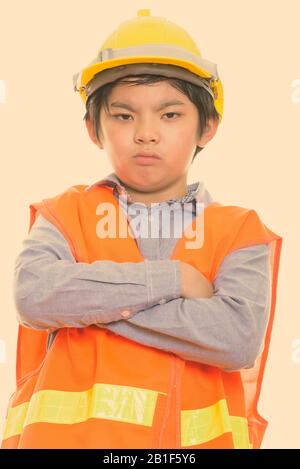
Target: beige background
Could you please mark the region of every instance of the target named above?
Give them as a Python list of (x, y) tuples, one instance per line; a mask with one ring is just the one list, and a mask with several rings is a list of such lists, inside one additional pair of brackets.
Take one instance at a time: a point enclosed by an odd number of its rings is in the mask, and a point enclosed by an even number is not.
[(189, 183), (202, 179), (215, 199), (225, 204), (233, 204), (255, 209), (269, 228), (283, 237), (275, 320), (269, 358), (260, 403), (260, 411), (270, 423), (263, 444), (263, 448), (300, 448), (300, 412), (299, 403), (300, 381), (300, 335), (298, 275), (299, 255), (299, 152), (300, 94), (299, 30), (300, 0), (275, 1), (271, 0), (215, 0), (211, 2), (195, 0), (175, 1), (124, 0), (120, 1), (34, 0), (5, 2), (0, 0), (0, 93), (1, 215), (2, 220), (1, 250), (0, 389), (0, 425), (1, 435), (8, 398), (14, 390), (16, 337), (17, 329), (12, 293), (12, 279), (15, 258), (28, 231), (29, 221), (29, 204), (54, 195), (75, 184), (89, 184), (103, 177), (112, 170), (104, 153), (90, 141), (83, 122), (84, 106), (72, 87), (72, 76), (94, 58), (103, 41), (121, 22), (136, 16), (137, 8), (150, 8), (153, 15), (166, 17), (189, 31), (198, 44), (204, 58), (217, 63), (225, 94), (224, 119), (214, 139), (196, 159), (189, 174)]

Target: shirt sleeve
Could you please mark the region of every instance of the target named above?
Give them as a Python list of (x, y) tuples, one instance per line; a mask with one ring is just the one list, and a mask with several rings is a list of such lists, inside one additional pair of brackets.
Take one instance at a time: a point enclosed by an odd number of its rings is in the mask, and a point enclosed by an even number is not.
[(152, 307), (125, 321), (104, 326), (113, 332), (149, 346), (173, 353), (184, 359), (219, 367), (227, 371), (231, 371), (254, 366), (255, 361), (261, 350), (268, 321), (270, 294), (270, 266), (269, 259), (270, 253), (268, 244), (260, 244), (231, 252), (224, 259), (220, 267), (214, 282), (214, 293), (211, 298), (175, 299), (166, 304)]
[(25, 326), (37, 329), (45, 329), (51, 331), (64, 327), (84, 327), (94, 324), (110, 323), (127, 317), (131, 317), (140, 311), (153, 306), (161, 301), (167, 302), (180, 296), (180, 286), (177, 265), (181, 261), (165, 260), (147, 260), (137, 263), (127, 262), (123, 263), (101, 260), (90, 263), (76, 262), (72, 254), (67, 241), (58, 229), (40, 214), (35, 221), (28, 236), (23, 242), (22, 248), (15, 262), (13, 289), (18, 321)]

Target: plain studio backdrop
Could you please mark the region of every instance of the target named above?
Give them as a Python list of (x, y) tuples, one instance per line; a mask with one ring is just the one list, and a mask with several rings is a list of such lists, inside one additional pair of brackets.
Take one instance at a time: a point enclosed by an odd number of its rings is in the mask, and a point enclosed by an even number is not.
[(270, 229), (283, 237), (274, 327), (259, 409), (269, 422), (262, 448), (299, 448), (300, 343), (298, 272), (299, 258), (299, 175), (300, 71), (299, 30), (300, 4), (298, 0), (275, 1), (269, 0), (217, 0), (210, 2), (187, 0), (183, 2), (165, 1), (112, 0), (108, 1), (48, 0), (6, 1), (0, 0), (0, 143), (1, 165), (1, 254), (0, 379), (0, 430), (2, 434), (8, 400), (15, 388), (15, 358), (17, 327), (12, 291), (14, 261), (29, 230), (29, 204), (54, 195), (75, 184), (89, 184), (107, 175), (112, 169), (104, 152), (94, 145), (89, 138), (83, 121), (84, 107), (78, 93), (73, 90), (72, 76), (93, 60), (106, 37), (122, 22), (135, 17), (138, 9), (151, 8), (151, 15), (165, 17), (186, 29), (198, 44), (203, 57), (217, 64), (220, 77), (223, 83), (225, 100), (223, 120), (215, 137), (196, 158), (189, 173), (188, 183), (202, 179), (214, 199), (224, 204), (238, 205), (254, 209)]

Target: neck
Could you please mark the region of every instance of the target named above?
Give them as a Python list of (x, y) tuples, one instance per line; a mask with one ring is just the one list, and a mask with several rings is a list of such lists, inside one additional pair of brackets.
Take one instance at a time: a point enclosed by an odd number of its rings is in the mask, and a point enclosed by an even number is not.
[(174, 186), (165, 188), (152, 192), (145, 192), (139, 191), (127, 185), (122, 182), (123, 185), (130, 196), (130, 197), (133, 202), (138, 202), (146, 204), (144, 205), (149, 205), (152, 203), (157, 203), (165, 201), (172, 199), (178, 199), (183, 197), (187, 192), (187, 186), (186, 181), (182, 182), (175, 187)]

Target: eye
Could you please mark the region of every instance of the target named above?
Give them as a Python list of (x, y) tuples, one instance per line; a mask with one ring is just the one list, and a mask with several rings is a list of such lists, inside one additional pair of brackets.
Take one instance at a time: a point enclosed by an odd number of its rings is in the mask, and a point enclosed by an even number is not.
[[(120, 114), (116, 115), (113, 115), (113, 117), (118, 119), (120, 116), (131, 117), (131, 115), (125, 114)], [(130, 119), (124, 119), (126, 121)], [(121, 120), (123, 120), (122, 118)]]
[[(163, 115), (175, 115), (180, 116), (180, 114), (178, 113), (172, 112), (170, 112)], [(169, 120), (175, 120), (173, 119), (166, 119)]]

